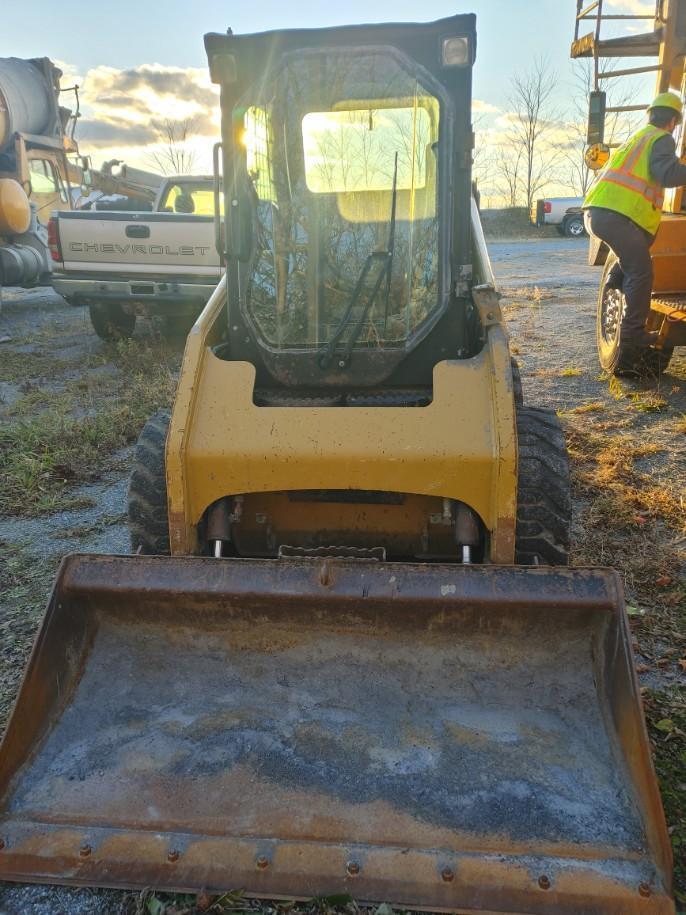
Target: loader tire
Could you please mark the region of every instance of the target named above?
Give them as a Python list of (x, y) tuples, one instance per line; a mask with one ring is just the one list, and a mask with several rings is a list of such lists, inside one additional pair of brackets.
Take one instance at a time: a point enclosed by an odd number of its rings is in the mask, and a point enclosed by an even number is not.
[(616, 255), (610, 253), (606, 261), (601, 279), (597, 308), (596, 331), (598, 356), (601, 367), (608, 373), (617, 376), (657, 377), (666, 369), (673, 353), (673, 347), (665, 347), (660, 350), (650, 347), (638, 347), (621, 343), (620, 327), (626, 305), (623, 291), (608, 285), (610, 274), (617, 261)]
[(544, 565), (563, 566), (568, 564), (570, 536), (571, 502), (569, 467), (564, 435), (559, 421), (554, 412), (538, 408), (517, 407), (518, 454), (518, 491), (515, 548), (515, 563), (523, 565)]
[(132, 553), (170, 555), (170, 550), (165, 462), (165, 447), (170, 415), (169, 411), (160, 411), (149, 419), (141, 432), (137, 442), (128, 492), (128, 521)]
[(133, 335), (136, 323), (136, 315), (125, 311), (118, 303), (96, 303), (89, 306), (90, 319), (94, 330), (101, 339), (107, 342), (114, 342), (124, 339), (128, 339)]
[(524, 400), (523, 389), (519, 364), (517, 360), (513, 357), (511, 357), (511, 363), (513, 387), (513, 394), (515, 403), (518, 408), (523, 406)]

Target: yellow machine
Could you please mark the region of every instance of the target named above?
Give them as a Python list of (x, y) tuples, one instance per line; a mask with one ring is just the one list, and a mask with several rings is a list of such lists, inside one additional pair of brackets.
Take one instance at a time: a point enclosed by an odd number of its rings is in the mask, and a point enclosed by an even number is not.
[[(647, 103), (606, 108), (606, 94), (602, 88), (606, 80), (655, 72), (657, 93), (674, 90), (685, 96), (684, 63), (686, 52), (686, 0), (656, 0), (654, 14), (642, 13), (616, 15), (615, 10), (605, 11), (603, 1), (589, 3), (584, 0), (577, 0), (576, 28), (571, 50), (572, 59), (593, 58), (595, 89), (590, 98), (587, 163), (592, 170), (600, 169), (607, 161), (609, 149), (604, 145), (604, 122), (606, 113), (647, 109)], [(599, 359), (603, 369), (618, 374), (659, 374), (667, 367), (675, 346), (686, 345), (686, 196), (682, 187), (666, 189), (662, 222), (651, 250), (654, 272), (653, 295), (647, 329), (660, 332), (656, 347), (639, 349), (621, 344), (619, 333), (625, 302), (622, 291), (607, 286), (608, 278), (617, 258), (604, 244), (591, 243), (589, 262), (595, 266), (604, 266), (600, 286), (597, 316), (597, 339)], [(653, 30), (616, 37), (606, 37), (607, 27), (617, 19), (651, 22)], [(609, 59), (652, 58), (657, 58), (657, 63), (647, 65), (641, 61), (622, 69), (602, 66), (602, 62)], [(681, 124), (677, 140), (677, 154), (683, 159), (686, 154), (686, 132)], [(580, 36), (581, 27), (588, 22), (592, 25), (592, 32)]]
[(475, 17), (465, 14), (433, 23), (205, 36), (211, 75), (221, 88), (225, 225), (216, 226), (227, 275), (189, 334), (173, 412), (151, 418), (139, 440), (129, 493), (133, 556), (70, 556), (63, 562), (0, 753), (0, 879), (214, 891), (230, 888), (277, 899), (351, 893), (356, 899), (464, 913), (672, 914), (670, 845), (648, 747), (619, 580), (609, 569), (570, 570), (567, 565), (570, 496), (564, 440), (555, 414), (522, 405), (471, 188), (471, 73), (476, 47)]

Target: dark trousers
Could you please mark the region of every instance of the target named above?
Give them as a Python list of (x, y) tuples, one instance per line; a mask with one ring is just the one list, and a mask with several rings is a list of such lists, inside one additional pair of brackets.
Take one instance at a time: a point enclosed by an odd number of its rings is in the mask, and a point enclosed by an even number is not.
[(650, 250), (654, 237), (641, 228), (629, 218), (612, 210), (591, 206), (586, 212), (587, 229), (606, 243), (619, 259), (619, 263), (609, 275), (608, 285), (623, 290), (626, 301), (626, 308), (621, 327), (621, 333), (624, 338), (639, 335), (644, 331), (650, 308), (653, 278), (653, 270)]

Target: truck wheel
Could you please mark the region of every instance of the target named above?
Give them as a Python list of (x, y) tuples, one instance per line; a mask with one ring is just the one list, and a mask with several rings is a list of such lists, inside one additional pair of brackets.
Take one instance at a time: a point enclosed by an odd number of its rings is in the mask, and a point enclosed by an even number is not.
[(575, 216), (566, 217), (563, 223), (563, 232), (566, 237), (579, 238), (585, 234), (585, 228), (583, 218), (581, 215), (573, 215)]
[(610, 252), (607, 258), (602, 275), (598, 300), (596, 329), (598, 356), (602, 368), (609, 373), (619, 376), (625, 375), (654, 376), (661, 374), (668, 365), (674, 348), (666, 348), (659, 350), (648, 347), (637, 347), (621, 343), (619, 330), (626, 305), (624, 294), (621, 290), (607, 285), (611, 270), (617, 262), (616, 256)]
[(558, 417), (551, 411), (538, 408), (517, 407), (518, 454), (518, 490), (515, 547), (515, 563), (523, 565), (540, 564), (561, 566), (568, 565), (571, 515), (571, 488), (565, 439)]
[(133, 334), (136, 322), (136, 315), (124, 311), (119, 303), (98, 303), (89, 305), (90, 318), (92, 325), (97, 335), (106, 342), (114, 342), (118, 340), (130, 338)]
[(136, 446), (128, 494), (128, 522), (132, 553), (169, 555), (170, 550), (165, 462), (165, 447), (170, 418), (170, 411), (160, 411), (149, 419), (140, 434)]
[(173, 315), (175, 316), (166, 315), (164, 321), (164, 333), (168, 338), (173, 339), (183, 338), (187, 337), (196, 320), (196, 315)]

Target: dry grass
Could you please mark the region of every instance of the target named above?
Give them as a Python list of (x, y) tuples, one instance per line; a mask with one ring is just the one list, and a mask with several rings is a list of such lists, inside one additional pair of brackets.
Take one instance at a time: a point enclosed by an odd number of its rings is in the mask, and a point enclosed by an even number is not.
[(571, 409), (565, 412), (573, 415), (578, 414), (597, 413), (602, 412), (606, 409), (606, 405), (602, 402), (598, 401), (593, 401)]
[(146, 890), (139, 894), (130, 894), (124, 901), (122, 915), (189, 915), (206, 912), (210, 915), (226, 915), (230, 913), (249, 913), (265, 915), (363, 915), (392, 915), (403, 910), (393, 908), (387, 904), (371, 907), (360, 905), (348, 894), (342, 894), (320, 897), (301, 902), (249, 899), (240, 891), (232, 891), (219, 895), (213, 895), (203, 891), (197, 894), (183, 894), (163, 893)]
[[(588, 428), (588, 418), (573, 416), (580, 408), (567, 414), (567, 429), (576, 505), (580, 507), (574, 559), (576, 564), (606, 565), (617, 569), (623, 577), (629, 605), (635, 609), (630, 617), (636, 648), (642, 660), (638, 667), (641, 674), (679, 677), (686, 668), (686, 584), (682, 576), (686, 555), (686, 501), (681, 493), (656, 484), (651, 477), (637, 469), (637, 461), (661, 450), (657, 444), (635, 440), (621, 423), (607, 423), (609, 431), (596, 425)], [(686, 785), (683, 775), (686, 765), (686, 706), (682, 690), (676, 688), (645, 692), (645, 708), (653, 752), (675, 856), (675, 873), (678, 901), (686, 903)]]
[(633, 392), (628, 395), (630, 402), (630, 409), (639, 412), (648, 413), (661, 412), (669, 408), (668, 401), (654, 393), (647, 393)]
[(536, 309), (545, 301), (553, 298), (553, 293), (534, 286), (530, 287), (507, 288), (503, 290), (503, 301), (502, 305), (506, 315), (508, 310), (516, 310), (524, 308)]

